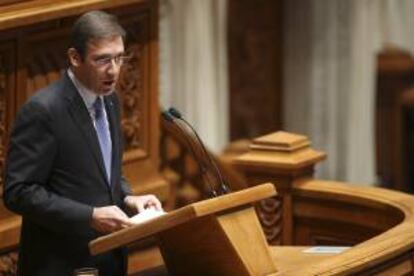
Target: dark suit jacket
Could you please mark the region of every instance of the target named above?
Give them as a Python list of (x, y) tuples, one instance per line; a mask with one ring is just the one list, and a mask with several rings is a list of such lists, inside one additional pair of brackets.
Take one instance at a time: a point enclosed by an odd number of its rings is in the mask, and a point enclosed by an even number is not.
[(90, 227), (93, 207), (112, 205), (123, 207), (123, 198), (131, 192), (128, 185), (123, 179), (121, 173), (121, 160), (122, 156), (119, 103), (115, 93), (104, 98), (112, 137), (112, 183), (108, 183), (105, 173), (104, 164), (93, 122), (81, 97), (67, 74), (64, 74), (61, 79), (37, 93), (26, 102), (18, 113), (12, 133), (6, 165), (4, 196), (6, 207), (23, 216), (18, 267), (20, 275), (64, 276), (73, 274), (74, 269), (81, 267), (98, 267), (100, 276), (123, 275), (115, 269), (126, 267), (125, 254), (115, 251), (95, 257), (90, 256), (87, 243), (100, 235)]

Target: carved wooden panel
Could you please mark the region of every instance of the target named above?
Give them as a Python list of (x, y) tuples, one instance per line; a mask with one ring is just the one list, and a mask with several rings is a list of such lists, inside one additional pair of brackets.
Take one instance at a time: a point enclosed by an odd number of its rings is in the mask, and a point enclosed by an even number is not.
[(282, 46), (283, 42), (282, 27), (282, 1), (255, 0), (228, 0), (228, 45), (230, 77), (230, 123), (231, 139), (249, 138), (256, 137), (280, 129), (282, 125), (282, 93), (281, 89), (282, 79)]
[[(180, 132), (175, 132), (173, 127), (168, 123), (162, 120), (161, 127), (160, 152), (161, 159), (160, 170), (164, 176), (171, 183), (169, 199), (166, 203), (167, 208), (171, 209), (189, 204), (200, 200), (205, 199), (211, 195), (211, 187), (204, 182), (199, 165), (195, 159), (184, 135)], [(229, 186), (232, 191), (240, 190), (247, 187), (244, 177), (232, 167), (220, 158), (218, 158), (211, 154), (211, 155), (222, 175), (225, 183)], [(263, 222), (269, 227), (273, 227), (272, 213), (274, 206), (273, 202), (264, 202), (260, 208), (263, 212)], [(213, 187), (216, 191), (220, 191), (218, 185)], [(273, 234), (273, 231), (268, 232)], [(230, 151), (228, 154), (231, 155)]]
[(126, 50), (132, 59), (122, 68), (118, 90), (122, 106), (122, 123), (124, 139), (124, 174), (133, 186), (133, 191), (137, 193), (154, 193), (164, 200), (167, 196), (169, 184), (159, 175), (159, 114), (158, 91), (158, 20), (157, 13), (158, 8), (157, 1), (145, 1), (138, 5), (114, 9), (113, 13), (117, 14), (127, 33)]
[[(138, 149), (142, 149), (146, 154), (149, 151), (148, 138), (150, 128), (149, 121), (144, 119), (149, 117), (149, 109), (144, 107), (148, 104), (149, 94), (147, 80), (145, 77), (145, 72), (147, 68), (149, 56), (145, 43), (149, 41), (148, 24), (149, 17), (142, 15), (135, 15), (129, 18), (123, 19), (122, 23), (127, 32), (127, 45), (126, 53), (131, 58), (128, 63), (123, 66), (118, 87), (122, 103), (122, 124), (125, 142), (125, 151), (130, 151)], [(143, 131), (144, 129), (148, 132)]]
[(18, 256), (17, 252), (9, 252), (11, 253), (4, 254), (0, 256), (0, 275), (5, 276), (13, 276), (17, 275), (17, 262)]
[(25, 102), (27, 98), (34, 94), (38, 90), (45, 87), (51, 83), (59, 79), (61, 75), (68, 65), (66, 56), (67, 42), (69, 30), (49, 30), (49, 31), (30, 35), (30, 38), (23, 38), (21, 41), (19, 55), (19, 65), (22, 69), (18, 78), (26, 80), (23, 82), (19, 82), (20, 87), (19, 91), (21, 91), (19, 94), (20, 100), (18, 104), (19, 106)]
[(268, 243), (271, 245), (281, 245), (282, 243), (282, 197), (274, 197), (260, 201), (256, 206), (256, 209), (263, 229)]
[[(15, 89), (14, 85), (15, 81), (15, 75), (14, 71), (15, 63), (14, 56), (15, 58), (14, 45), (11, 43), (5, 43), (0, 46), (0, 170), (2, 173), (4, 169), (4, 165), (8, 136), (8, 132), (10, 125), (9, 119), (14, 112), (13, 100), (12, 98), (15, 94)], [(3, 178), (0, 178), (0, 189), (3, 182)]]
[(207, 192), (207, 188), (203, 182), (200, 169), (184, 139), (176, 136), (167, 128), (165, 122), (162, 126), (160, 145), (160, 153), (161, 157), (160, 170), (164, 175), (168, 179), (172, 182), (170, 193), (170, 198), (166, 205), (170, 209), (183, 206), (204, 199)]

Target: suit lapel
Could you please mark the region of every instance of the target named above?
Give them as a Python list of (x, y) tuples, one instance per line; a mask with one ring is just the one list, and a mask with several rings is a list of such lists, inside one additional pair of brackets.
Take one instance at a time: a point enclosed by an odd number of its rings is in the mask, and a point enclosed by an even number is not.
[(66, 91), (66, 97), (68, 100), (68, 106), (69, 112), (79, 128), (85, 140), (88, 144), (91, 151), (97, 163), (106, 185), (108, 188), (108, 181), (106, 175), (104, 163), (99, 144), (98, 139), (92, 120), (83, 100), (77, 91), (75, 87), (69, 77), (65, 74), (64, 78)]

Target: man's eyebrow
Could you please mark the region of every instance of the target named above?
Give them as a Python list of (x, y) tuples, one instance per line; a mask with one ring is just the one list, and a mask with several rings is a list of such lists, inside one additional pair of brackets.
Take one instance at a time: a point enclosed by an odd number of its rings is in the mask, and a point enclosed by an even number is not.
[(120, 56), (125, 55), (125, 54), (124, 50), (123, 52), (120, 52), (114, 55), (107, 54), (103, 54), (97, 55), (93, 57), (95, 59), (108, 58)]

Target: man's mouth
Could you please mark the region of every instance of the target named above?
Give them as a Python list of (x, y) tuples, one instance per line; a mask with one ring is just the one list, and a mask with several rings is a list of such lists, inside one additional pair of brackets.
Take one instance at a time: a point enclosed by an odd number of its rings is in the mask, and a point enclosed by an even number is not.
[(110, 86), (114, 84), (115, 82), (115, 80), (104, 80), (103, 83), (105, 86)]

